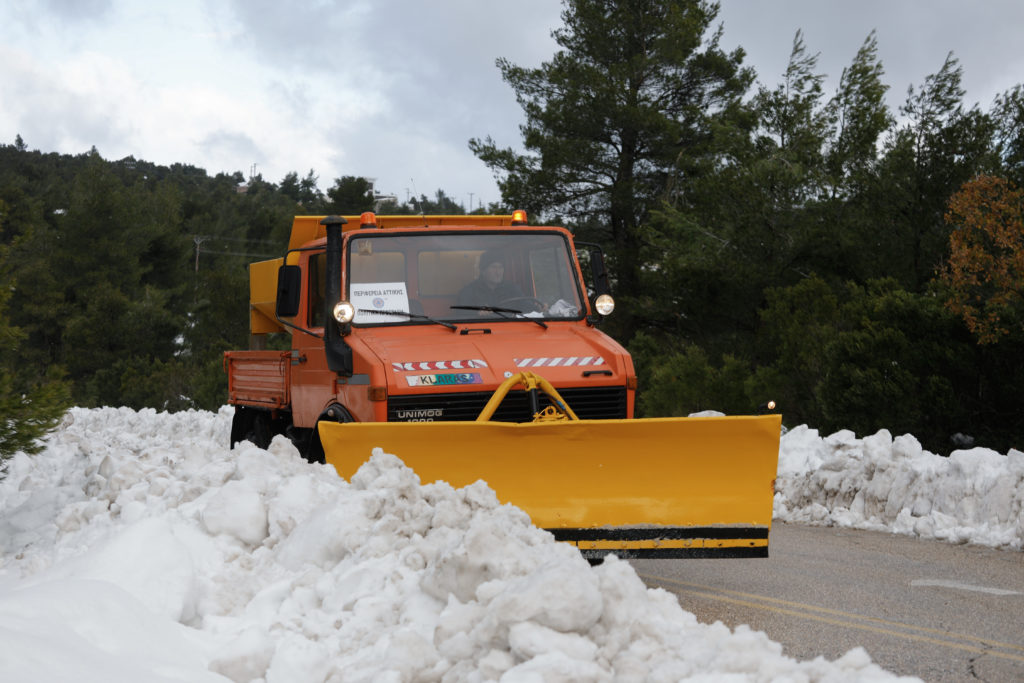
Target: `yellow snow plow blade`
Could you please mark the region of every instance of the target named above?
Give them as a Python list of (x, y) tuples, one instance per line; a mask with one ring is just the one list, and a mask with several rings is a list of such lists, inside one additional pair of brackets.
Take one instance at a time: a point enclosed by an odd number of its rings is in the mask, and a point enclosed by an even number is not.
[(491, 422), (355, 423), (320, 423), (320, 435), (327, 461), (349, 479), (377, 446), (399, 457), (427, 483), (442, 479), (456, 488), (485, 480), (501, 502), (513, 503), (529, 514), (534, 524), (552, 532), (557, 539), (575, 544), (589, 558), (612, 552), (624, 557), (767, 557), (781, 423), (780, 415), (762, 416), (546, 421), (519, 424)]

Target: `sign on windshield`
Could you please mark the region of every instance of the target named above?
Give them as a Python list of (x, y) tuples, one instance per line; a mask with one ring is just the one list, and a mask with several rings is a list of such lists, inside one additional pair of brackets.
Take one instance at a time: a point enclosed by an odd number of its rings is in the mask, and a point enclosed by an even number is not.
[(358, 284), (353, 284), (350, 289), (350, 300), (356, 310), (354, 323), (391, 323), (396, 321), (393, 313), (383, 313), (383, 311), (409, 312), (409, 301), (404, 281), (393, 282)]

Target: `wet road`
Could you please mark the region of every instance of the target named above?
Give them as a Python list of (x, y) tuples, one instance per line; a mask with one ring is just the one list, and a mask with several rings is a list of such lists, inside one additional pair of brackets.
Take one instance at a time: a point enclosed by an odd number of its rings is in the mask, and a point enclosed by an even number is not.
[(647, 586), (663, 588), (678, 595), (681, 605), (704, 622), (721, 621), (731, 627), (746, 623), (783, 645), (785, 654), (804, 661), (821, 655), (832, 661), (858, 645), (864, 647), (876, 663), (894, 673), (917, 676), (927, 681), (1024, 681), (1024, 554), (874, 532), (773, 523), (769, 559), (738, 560), (630, 560)]

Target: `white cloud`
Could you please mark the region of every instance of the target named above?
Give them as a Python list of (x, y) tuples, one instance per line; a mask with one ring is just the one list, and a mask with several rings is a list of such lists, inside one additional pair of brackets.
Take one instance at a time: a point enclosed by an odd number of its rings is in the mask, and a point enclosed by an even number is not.
[(0, 50), (0, 58), (5, 64), (5, 96), (0, 104), (0, 119), (12, 133), (8, 137), (13, 138), (18, 132), (33, 147), (47, 151), (82, 152), (93, 146), (103, 148), (131, 135), (132, 123), (119, 116), (118, 99), (104, 95), (131, 89), (131, 76), (109, 59), (94, 53), (85, 53), (56, 69), (38, 61), (29, 53), (17, 50)]
[[(467, 150), (468, 138), (492, 135), (501, 146), (519, 146), (522, 112), (494, 64), (498, 56), (528, 67), (551, 58), (557, 47), (549, 33), (560, 24), (560, 5), (550, 0), (522, 0), (517, 3), (482, 3), (477, 0), (438, 0), (434, 2), (301, 0), (296, 2), (183, 0), (169, 5), (119, 0), (40, 0), (0, 5), (0, 139), (9, 143), (20, 133), (30, 148), (78, 154), (95, 145), (106, 158), (132, 156), (163, 164), (178, 162), (203, 167), (210, 173), (248, 171), (254, 163), (266, 180), (279, 181), (286, 173), (316, 171), (324, 188), (342, 174), (377, 177), (379, 189), (404, 197), (406, 187), (429, 196), (439, 187), (460, 200), (497, 201), (499, 193), (488, 169)], [(763, 82), (773, 87), (784, 69), (795, 30), (803, 27), (808, 50), (821, 52), (820, 66), (833, 88), (868, 33), (876, 27), (893, 110), (904, 100), (907, 86), (938, 70), (950, 49), (962, 62), (968, 102), (990, 107), (992, 96), (1020, 82), (1024, 67), (1015, 33), (1024, 22), (1024, 5), (1006, 0), (967, 5), (946, 0), (863, 1), (854, 5), (797, 0), (760, 3), (726, 0), (720, 18), (725, 22), (724, 49), (742, 45)]]

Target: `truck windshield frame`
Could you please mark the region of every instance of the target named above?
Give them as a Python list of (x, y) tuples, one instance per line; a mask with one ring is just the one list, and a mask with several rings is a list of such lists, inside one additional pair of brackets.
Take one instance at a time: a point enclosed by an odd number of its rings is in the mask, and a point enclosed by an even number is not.
[(392, 230), (363, 231), (345, 234), (344, 295), (358, 311), (352, 325), (358, 327), (424, 325), (451, 323), (504, 323), (538, 321), (580, 321), (586, 316), (586, 299), (568, 235), (558, 230), (521, 229), (457, 231), (419, 230), (402, 231)]

